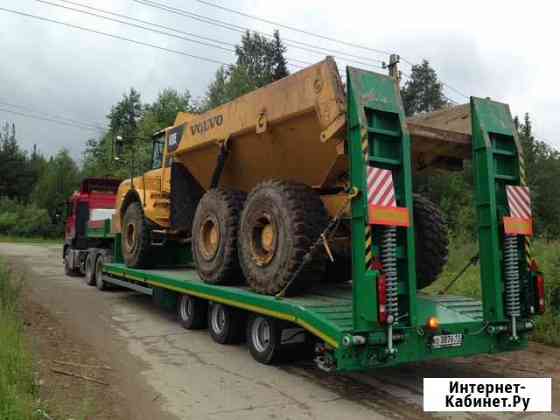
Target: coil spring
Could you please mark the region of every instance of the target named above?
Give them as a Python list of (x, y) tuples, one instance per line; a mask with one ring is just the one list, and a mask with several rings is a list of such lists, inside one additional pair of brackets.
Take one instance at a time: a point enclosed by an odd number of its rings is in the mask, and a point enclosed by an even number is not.
[(520, 306), (520, 292), (519, 269), (517, 242), (518, 236), (506, 235), (504, 241), (504, 257), (505, 279), (505, 287), (506, 313), (511, 317), (517, 317), (521, 315)]
[(382, 234), (380, 259), (383, 266), (383, 271), (386, 278), (387, 313), (391, 315), (397, 320), (398, 314), (398, 290), (397, 267), (396, 249), (397, 247), (397, 237), (396, 227), (386, 227)]

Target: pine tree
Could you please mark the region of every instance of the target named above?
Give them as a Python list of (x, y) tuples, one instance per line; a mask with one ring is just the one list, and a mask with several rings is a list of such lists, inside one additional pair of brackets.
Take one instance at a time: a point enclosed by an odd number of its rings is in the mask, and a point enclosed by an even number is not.
[(412, 66), (411, 78), (406, 83), (402, 89), (401, 94), (405, 109), (406, 116), (409, 116), (424, 112), (431, 112), (442, 108), (450, 104), (443, 93), (443, 84), (439, 81), (436, 73), (427, 60), (423, 60), (421, 64)]
[(247, 31), (242, 37), (240, 45), (236, 46), (236, 64), (226, 67), (222, 67), (216, 72), (215, 79), (209, 86), (203, 108), (207, 110), (233, 100), (238, 97), (289, 75), (285, 56), (286, 48), (282, 42), (278, 31), (274, 32), (273, 39), (269, 40), (265, 36)]

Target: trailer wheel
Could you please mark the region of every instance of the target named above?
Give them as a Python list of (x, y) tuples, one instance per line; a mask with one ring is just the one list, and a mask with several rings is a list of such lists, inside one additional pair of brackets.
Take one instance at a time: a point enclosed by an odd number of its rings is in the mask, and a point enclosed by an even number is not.
[(241, 310), (217, 303), (210, 303), (208, 310), (208, 329), (213, 340), (220, 344), (236, 344), (241, 342), (244, 337), (245, 314)]
[(128, 267), (139, 268), (149, 268), (151, 261), (151, 232), (142, 210), (140, 202), (133, 202), (127, 207), (123, 218), (122, 229), (122, 253), (124, 261)]
[(267, 364), (272, 364), (276, 362), (280, 359), (281, 351), (281, 330), (276, 319), (259, 315), (252, 315), (247, 324), (246, 337), (247, 343), (250, 353), (254, 359), (260, 363)]
[(201, 329), (205, 328), (207, 324), (208, 306), (208, 302), (204, 300), (185, 294), (181, 294), (177, 301), (177, 317), (184, 329)]
[(240, 280), (242, 274), (239, 265), (237, 250), (237, 239), (239, 220), (241, 211), (245, 197), (244, 193), (219, 188), (207, 191), (198, 204), (193, 222), (192, 239), (193, 255), (197, 271), (204, 282), (212, 284), (231, 284)]
[(302, 184), (273, 180), (263, 182), (253, 189), (248, 198), (241, 217), (238, 245), (241, 267), (250, 287), (259, 293), (273, 295), (283, 292), (287, 295), (293, 295), (304, 290), (323, 277), (325, 267), (323, 250), (316, 251), (314, 255), (302, 265), (311, 247), (327, 225), (328, 216), (320, 197), (309, 187)]
[(448, 248), (449, 244), (448, 235), (448, 230), (444, 215), (438, 207), (428, 199), (415, 193), (414, 198), (414, 222), (415, 232), (416, 254), (417, 288), (422, 289), (428, 286), (434, 282), (442, 271), (448, 260)]
[(96, 284), (95, 267), (95, 260), (97, 255), (97, 251), (89, 251), (85, 263), (85, 283), (90, 286), (94, 286)]

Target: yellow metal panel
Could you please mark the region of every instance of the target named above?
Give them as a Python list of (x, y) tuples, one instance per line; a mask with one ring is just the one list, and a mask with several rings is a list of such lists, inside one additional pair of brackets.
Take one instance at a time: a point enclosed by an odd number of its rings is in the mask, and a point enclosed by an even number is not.
[[(264, 179), (276, 178), (297, 181), (316, 186), (323, 185), (328, 178), (332, 168), (339, 169), (334, 163), (338, 155), (335, 142), (321, 140), (321, 133), (338, 132), (345, 115), (344, 91), (334, 60), (328, 59), (201, 115), (179, 114), (176, 124), (187, 123), (180, 144), (174, 154), (175, 158), (183, 163), (204, 188), (209, 187), (218, 152), (217, 141), (229, 138), (230, 153), (223, 172), (221, 184), (247, 191)], [(334, 124), (337, 129), (328, 130)], [(257, 129), (261, 120), (261, 130)]]

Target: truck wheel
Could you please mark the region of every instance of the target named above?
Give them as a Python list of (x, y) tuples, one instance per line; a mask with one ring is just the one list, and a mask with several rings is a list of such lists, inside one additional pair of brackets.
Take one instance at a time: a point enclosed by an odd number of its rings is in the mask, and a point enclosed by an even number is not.
[(212, 284), (229, 284), (240, 281), (241, 275), (236, 247), (239, 219), (245, 197), (244, 193), (219, 188), (207, 191), (198, 204), (193, 222), (192, 239), (193, 255), (197, 271), (204, 282)]
[(81, 274), (79, 270), (74, 269), (72, 264), (71, 263), (71, 255), (70, 257), (71, 251), (67, 249), (64, 252), (64, 258), (63, 256), (64, 264), (65, 275), (72, 277), (80, 276)]
[(68, 252), (65, 251), (63, 258), (64, 266), (64, 271), (66, 276), (71, 276), (73, 275), (73, 271), (71, 268), (71, 267), (69, 259)]
[(97, 251), (89, 251), (85, 263), (85, 283), (90, 286), (94, 286), (96, 284), (95, 273), (95, 259), (97, 255)]
[(178, 319), (184, 329), (201, 329), (205, 328), (207, 324), (208, 306), (208, 302), (204, 300), (185, 294), (179, 296), (177, 303), (177, 313)]
[(239, 343), (243, 340), (245, 315), (241, 310), (217, 303), (210, 303), (208, 310), (208, 329), (213, 340), (220, 344), (235, 344)]
[(449, 244), (448, 235), (448, 230), (444, 215), (436, 205), (426, 198), (420, 195), (414, 194), (414, 220), (416, 251), (417, 288), (422, 289), (428, 286), (434, 282), (442, 271), (448, 260), (448, 248)]
[(240, 263), (244, 274), (251, 288), (260, 294), (274, 295), (282, 291), (287, 295), (293, 295), (310, 286), (322, 277), (325, 269), (324, 252), (321, 248), (302, 266), (305, 257), (313, 244), (326, 226), (328, 220), (327, 213), (319, 196), (309, 186), (289, 182), (273, 180), (261, 183), (250, 193), (241, 216), (238, 248)]
[(274, 319), (260, 315), (252, 315), (249, 319), (247, 324), (246, 337), (247, 344), (251, 355), (257, 362), (265, 364), (272, 364), (276, 362), (280, 359), (281, 349), (281, 329), (279, 328), (278, 321)]
[(122, 232), (122, 252), (124, 261), (128, 267), (139, 268), (148, 268), (150, 264), (151, 236), (150, 229), (145, 219), (140, 202), (133, 202), (127, 208), (123, 217)]
[(95, 262), (95, 269), (94, 273), (95, 277), (95, 284), (98, 290), (103, 291), (107, 290), (109, 286), (103, 279), (103, 264), (110, 262), (110, 257), (103, 253), (98, 253)]

